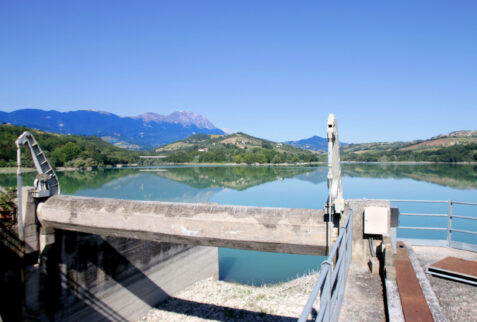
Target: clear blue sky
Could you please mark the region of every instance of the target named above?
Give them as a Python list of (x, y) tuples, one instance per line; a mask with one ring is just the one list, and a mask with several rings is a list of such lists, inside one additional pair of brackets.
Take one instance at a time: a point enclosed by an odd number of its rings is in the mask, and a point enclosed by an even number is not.
[(347, 142), (388, 141), (424, 138), (459, 129), (477, 129), (477, 1), (350, 1), (346, 2), (257, 0), (249, 1), (160, 0), (148, 1), (0, 1), (0, 110), (7, 111), (23, 108), (55, 109), (62, 111), (90, 108), (107, 111), (125, 116), (149, 112), (167, 114), (180, 109), (188, 110), (207, 116), (217, 127), (227, 128), (278, 141), (304, 138), (316, 135), (325, 136), (325, 124), (329, 112), (338, 117), (341, 140)]

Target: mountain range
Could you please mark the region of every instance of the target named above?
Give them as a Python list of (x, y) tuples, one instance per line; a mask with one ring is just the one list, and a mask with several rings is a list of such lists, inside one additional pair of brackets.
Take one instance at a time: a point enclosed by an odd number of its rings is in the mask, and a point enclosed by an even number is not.
[[(283, 143), (288, 144), (298, 148), (300, 148), (313, 151), (322, 152), (326, 152), (328, 148), (328, 142), (327, 138), (319, 137), (321, 136), (315, 136), (308, 138), (295, 141), (287, 141)], [(340, 142), (340, 146), (343, 146), (347, 144), (347, 143)]]
[(10, 112), (0, 112), (0, 123), (8, 123), (60, 134), (89, 135), (97, 136), (108, 142), (117, 146), (133, 150), (149, 149), (180, 140), (195, 134), (224, 134), (223, 130), (217, 129), (206, 117), (189, 112), (178, 111), (168, 115), (161, 115), (153, 113), (148, 113), (136, 116), (124, 117), (106, 112), (91, 110), (81, 110), (66, 112), (51, 110), (47, 111), (38, 109), (23, 109)]

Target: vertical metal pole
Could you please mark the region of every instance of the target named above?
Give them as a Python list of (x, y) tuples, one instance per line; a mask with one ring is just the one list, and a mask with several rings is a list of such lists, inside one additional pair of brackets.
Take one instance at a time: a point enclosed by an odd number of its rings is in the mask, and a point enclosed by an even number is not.
[(452, 241), (452, 224), (453, 204), (452, 200), (449, 200), (448, 203), (448, 220), (447, 239), (447, 247), (449, 247)]
[[(321, 304), (320, 305), (320, 310), (322, 309), (326, 309), (323, 319), (323, 321), (329, 322), (331, 319), (330, 311), (332, 306), (331, 304), (331, 300), (332, 274), (332, 264), (329, 259), (322, 263), (322, 268), (327, 266), (328, 268), (324, 286), (324, 297), (322, 293), (322, 296), (320, 297), (326, 299), (326, 304), (327, 302), (326, 308), (321, 308)], [(321, 299), (320, 299), (320, 303), (321, 303)]]
[(349, 222), (347, 228), (348, 239), (347, 242), (348, 243), (347, 248), (347, 265), (346, 272), (348, 272), (349, 266), (351, 262), (352, 256), (352, 245), (353, 225), (353, 214), (351, 210), (348, 211)]
[(21, 169), (21, 150), (19, 145), (17, 143), (17, 198), (17, 213), (18, 227), (19, 239), (24, 242), (24, 231), (23, 227), (22, 208), (22, 190)]
[(328, 241), (327, 239), (328, 245), (328, 256), (331, 250), (332, 240), (333, 227), (332, 208), (332, 181), (333, 177), (332, 170), (332, 166), (333, 158), (332, 154), (333, 148), (333, 143), (332, 139), (328, 138), (328, 173), (327, 177), (328, 181), (329, 196), (328, 203)]

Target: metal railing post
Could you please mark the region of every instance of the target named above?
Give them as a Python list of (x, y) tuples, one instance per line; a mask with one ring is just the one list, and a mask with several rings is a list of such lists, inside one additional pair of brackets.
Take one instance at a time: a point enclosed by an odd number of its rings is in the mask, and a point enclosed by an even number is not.
[(322, 268), (328, 266), (327, 274), (324, 285), (323, 289), (323, 293), (321, 295), (320, 299), (320, 303), (322, 303), (326, 300), (326, 307), (321, 308), (321, 304), (320, 307), (320, 312), (322, 309), (326, 311), (325, 312), (322, 320), (327, 322), (331, 321), (331, 313), (330, 311), (332, 306), (331, 303), (331, 299), (332, 277), (333, 273), (332, 268), (333, 267), (332, 263), (329, 258), (324, 262), (322, 264)]
[(21, 166), (21, 152), (20, 145), (16, 142), (17, 148), (17, 219), (18, 227), (19, 239), (24, 242), (24, 229), (22, 207), (22, 187)]
[(448, 217), (447, 242), (447, 247), (449, 247), (451, 243), (452, 239), (452, 218), (453, 208), (453, 204), (452, 200), (449, 200), (448, 203)]

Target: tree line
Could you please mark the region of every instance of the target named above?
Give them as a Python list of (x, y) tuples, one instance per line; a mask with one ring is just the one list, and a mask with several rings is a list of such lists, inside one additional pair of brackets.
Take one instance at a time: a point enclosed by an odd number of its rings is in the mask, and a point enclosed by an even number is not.
[(445, 162), (449, 163), (462, 162), (477, 162), (477, 143), (472, 143), (470, 144), (461, 144), (434, 149), (415, 151), (417, 150), (397, 150), (373, 152), (355, 153), (350, 152), (343, 155), (342, 159), (345, 161), (373, 162), (389, 162), (402, 161), (425, 162)]
[[(15, 140), (25, 131), (30, 131), (34, 136), (50, 162), (54, 167), (63, 166), (68, 166), (80, 168), (84, 168), (92, 166), (104, 166), (109, 165), (135, 163), (139, 162), (139, 152), (122, 149), (103, 141), (99, 138), (91, 136), (67, 135), (60, 135), (37, 131), (25, 127), (3, 124), (0, 127), (0, 167), (11, 167), (16, 166), (16, 149)], [(29, 167), (33, 167), (33, 161), (27, 148), (22, 148), (22, 165)]]

